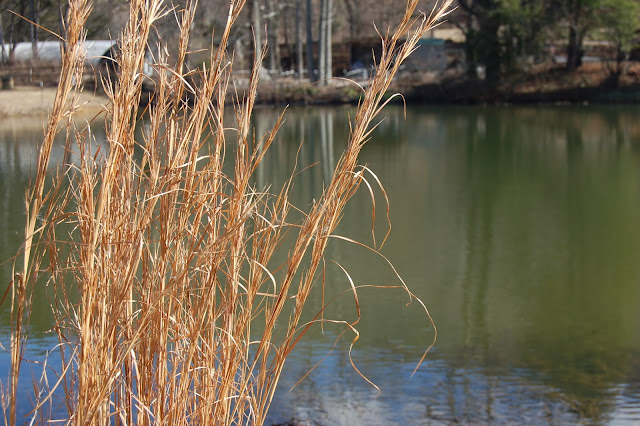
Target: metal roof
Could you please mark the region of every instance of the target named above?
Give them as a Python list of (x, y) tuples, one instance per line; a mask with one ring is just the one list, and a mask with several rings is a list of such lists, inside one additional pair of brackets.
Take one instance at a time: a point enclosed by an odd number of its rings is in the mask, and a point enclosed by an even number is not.
[[(87, 40), (82, 44), (85, 49), (86, 61), (93, 66), (98, 66), (109, 54), (111, 49), (116, 45), (116, 41), (108, 40)], [(38, 60), (46, 62), (61, 62), (61, 41), (43, 41), (38, 43)], [(33, 51), (31, 42), (20, 42), (15, 44), (14, 54), (16, 62), (27, 62), (33, 60)], [(6, 44), (2, 46), (7, 57), (9, 55), (10, 45)]]

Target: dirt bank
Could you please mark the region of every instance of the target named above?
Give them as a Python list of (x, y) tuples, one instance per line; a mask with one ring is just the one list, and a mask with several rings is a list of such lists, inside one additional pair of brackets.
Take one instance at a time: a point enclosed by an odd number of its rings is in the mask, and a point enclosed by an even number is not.
[[(48, 87), (41, 88), (37, 87), (17, 87), (11, 90), (0, 90), (0, 120), (9, 117), (22, 117), (45, 118), (52, 107), (56, 92), (56, 88)], [(93, 115), (97, 114), (104, 110), (104, 106), (109, 102), (108, 98), (102, 95), (95, 95), (91, 92), (82, 92), (77, 100), (76, 104), (82, 114)]]
[(640, 63), (629, 64), (627, 73), (616, 79), (612, 76), (608, 65), (603, 63), (589, 63), (570, 73), (559, 65), (538, 67), (527, 72), (515, 73), (496, 84), (470, 80), (462, 77), (445, 79), (441, 82), (409, 86), (401, 91), (409, 102), (429, 104), (508, 104), (557, 103), (594, 103), (598, 104), (615, 103), (623, 104), (640, 103)]
[[(603, 63), (587, 63), (574, 72), (568, 72), (560, 65), (540, 66), (527, 72), (514, 73), (498, 83), (490, 84), (483, 81), (471, 80), (460, 74), (445, 75), (440, 79), (433, 78), (425, 79), (425, 73), (400, 73), (391, 85), (389, 95), (396, 93), (403, 93), (405, 102), (419, 104), (489, 104), (576, 103), (640, 103), (640, 63), (633, 63), (629, 65), (627, 73), (616, 80), (612, 78), (608, 65)], [(288, 83), (284, 80), (268, 82), (263, 82), (259, 85), (257, 102), (267, 104), (324, 104), (357, 103), (361, 92), (355, 84), (348, 84), (343, 80), (337, 79), (330, 85)]]

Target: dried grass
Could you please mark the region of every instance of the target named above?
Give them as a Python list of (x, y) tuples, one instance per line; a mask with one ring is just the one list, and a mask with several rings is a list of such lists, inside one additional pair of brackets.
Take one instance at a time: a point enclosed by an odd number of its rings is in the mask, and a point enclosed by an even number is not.
[[(158, 73), (154, 102), (149, 108), (145, 136), (136, 140), (134, 131), (140, 119), (141, 72), (149, 36), (156, 21), (166, 14), (160, 0), (131, 0), (130, 20), (121, 38), (117, 85), (105, 87), (111, 101), (106, 122), (109, 152), (92, 153), (87, 147), (91, 128), (77, 128), (71, 119), (74, 95), (80, 92), (83, 26), (92, 6), (85, 0), (70, 0), (67, 45), (58, 92), (39, 154), (37, 174), (27, 195), (27, 216), (21, 266), (16, 262), (11, 290), (12, 336), (12, 370), (4, 401), (8, 409), (7, 423), (15, 425), (18, 379), (27, 341), (31, 297), (37, 286), (49, 286), (62, 365), (58, 381), (38, 391), (36, 413), (45, 407), (73, 424), (263, 424), (287, 357), (311, 325), (327, 322), (340, 323), (358, 339), (357, 322), (325, 319), (322, 309), (307, 324), (301, 321), (311, 291), (324, 291), (324, 252), (331, 239), (353, 240), (334, 234), (347, 202), (364, 182), (373, 197), (372, 186), (381, 186), (373, 172), (358, 165), (358, 155), (370, 136), (392, 78), (423, 34), (443, 17), (451, 2), (447, 1), (429, 16), (416, 17), (417, 0), (407, 1), (405, 18), (395, 32), (383, 38), (383, 53), (377, 60), (378, 70), (363, 95), (350, 129), (349, 142), (325, 190), (300, 222), (291, 223), (290, 180), (278, 193), (251, 186), (254, 171), (275, 139), (283, 115), (265, 137), (256, 141), (250, 125), (262, 56), (257, 55), (248, 92), (237, 100), (234, 110), (237, 126), (232, 133), (224, 128), (226, 110), (223, 103), (230, 84), (232, 61), (224, 47), (244, 1), (231, 1), (226, 28), (197, 87), (191, 87), (184, 63), (195, 2), (176, 13), (181, 31), (178, 60), (170, 67), (165, 54), (155, 58)], [(77, 151), (82, 159), (77, 165), (48, 172), (51, 146), (62, 122), (66, 123), (68, 149)], [(227, 146), (234, 146), (233, 174), (223, 172)], [(359, 317), (358, 288), (345, 271), (349, 280)], [(278, 250), (288, 250), (285, 264), (275, 261)], [(182, 102), (189, 91), (194, 103)], [(401, 287), (413, 298), (403, 281)]]

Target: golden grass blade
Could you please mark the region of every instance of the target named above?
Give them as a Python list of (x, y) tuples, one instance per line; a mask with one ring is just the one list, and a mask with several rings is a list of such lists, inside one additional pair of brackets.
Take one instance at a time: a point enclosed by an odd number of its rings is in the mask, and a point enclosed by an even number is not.
[[(412, 301), (415, 297), (391, 264), (379, 251), (390, 233), (389, 200), (380, 180), (369, 168), (357, 165), (359, 154), (373, 132), (391, 80), (423, 34), (445, 15), (441, 10), (415, 21), (418, 0), (408, 0), (405, 15), (397, 30), (384, 38), (377, 71), (364, 92), (350, 128), (349, 142), (321, 196), (307, 211), (292, 205), (288, 196), (298, 174), (299, 147), (290, 176), (279, 191), (256, 187), (252, 180), (284, 121), (284, 110), (267, 133), (257, 138), (251, 120), (257, 95), (259, 70), (267, 50), (255, 55), (248, 91), (235, 99), (235, 139), (231, 145), (229, 128), (225, 126), (225, 101), (231, 77), (233, 55), (226, 48), (245, 1), (231, 1), (219, 48), (212, 50), (210, 65), (199, 72), (184, 69), (196, 2), (188, 2), (184, 10), (165, 9), (161, 0), (131, 0), (129, 20), (119, 42), (117, 85), (106, 83), (105, 90), (111, 100), (106, 121), (109, 150), (92, 154), (86, 143), (91, 140), (90, 129), (80, 130), (68, 119), (67, 132), (76, 138), (80, 162), (53, 176), (47, 174), (52, 144), (61, 119), (71, 115), (80, 72), (83, 26), (91, 6), (83, 0), (72, 0), (67, 37), (68, 49), (56, 99), (39, 156), (36, 176), (28, 195), (23, 264), (8, 291), (12, 297), (12, 367), (8, 393), (15, 400), (35, 279), (47, 279), (55, 295), (50, 302), (63, 365), (56, 383), (46, 383), (48, 395), (36, 390), (39, 400), (33, 413), (52, 403), (54, 390), (64, 391), (67, 422), (74, 424), (263, 424), (287, 358), (313, 324), (335, 323), (354, 333), (348, 352), (354, 370), (379, 391), (356, 367), (351, 354), (359, 337), (360, 301), (357, 289), (364, 288), (339, 264), (349, 283), (348, 291), (328, 295), (325, 252), (330, 242), (341, 240), (368, 248), (388, 263), (402, 285), (370, 287), (403, 289)], [(154, 57), (158, 75), (143, 137), (138, 136), (142, 68), (154, 23), (174, 10), (179, 33), (177, 60), (169, 66), (167, 52), (160, 48)], [(371, 199), (373, 248), (334, 233), (346, 205), (364, 182)], [(325, 318), (325, 308), (344, 292), (353, 296), (358, 319), (352, 322)], [(378, 206), (376, 185), (383, 194), (389, 227), (379, 247), (374, 230)], [(320, 286), (322, 305), (311, 321), (302, 324), (310, 296)], [(226, 145), (234, 147), (233, 171), (226, 172)], [(8, 422), (16, 423), (15, 401), (9, 406)], [(289, 251), (285, 262), (276, 260), (283, 249)], [(301, 221), (292, 221), (290, 213), (305, 215)], [(428, 309), (417, 297), (431, 324)], [(46, 253), (50, 262), (42, 267)]]
[(376, 248), (374, 239), (374, 246), (377, 250), (381, 250), (385, 243), (391, 232), (390, 204), (389, 199), (387, 193), (378, 177), (369, 167), (365, 166), (361, 166), (363, 170), (369, 173), (373, 178), (376, 182), (378, 187), (382, 193), (385, 201), (386, 209), (386, 214), (387, 230), (383, 239), (380, 245)]

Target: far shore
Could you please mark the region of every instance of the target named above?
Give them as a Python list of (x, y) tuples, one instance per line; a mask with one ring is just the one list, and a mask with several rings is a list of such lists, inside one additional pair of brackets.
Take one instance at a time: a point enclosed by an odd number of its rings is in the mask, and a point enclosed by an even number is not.
[[(612, 75), (606, 63), (589, 63), (572, 72), (568, 72), (561, 65), (543, 66), (536, 69), (510, 75), (498, 83), (491, 84), (485, 81), (467, 78), (459, 73), (446, 73), (440, 78), (424, 79), (425, 73), (401, 73), (392, 83), (389, 96), (395, 93), (401, 93), (403, 98), (397, 97), (394, 101), (420, 105), (500, 105), (511, 104), (520, 105), (545, 104), (640, 104), (640, 63), (629, 64), (627, 73), (616, 79)], [(346, 84), (343, 79), (340, 84), (322, 86), (317, 84), (284, 84), (276, 80), (260, 83), (257, 102), (265, 104), (326, 104), (357, 103), (361, 92), (355, 84)]]
[[(53, 105), (57, 89), (53, 87), (18, 86), (10, 90), (0, 90), (0, 120), (8, 118), (37, 118), (42, 120), (46, 118)], [(76, 100), (75, 106), (81, 114), (88, 116), (97, 115), (104, 111), (109, 100), (106, 96), (93, 93), (89, 91), (82, 91)]]
[[(604, 64), (587, 64), (571, 74), (560, 68), (552, 68), (537, 72), (515, 76), (497, 85), (488, 85), (480, 81), (473, 81), (460, 78), (449, 78), (438, 81), (421, 81), (419, 74), (403, 75), (392, 83), (389, 96), (396, 92), (403, 94), (394, 101), (420, 105), (433, 104), (441, 105), (452, 104), (498, 104), (599, 104), (603, 103), (624, 104), (640, 104), (640, 64), (631, 65), (627, 74), (613, 84)], [(260, 82), (258, 90), (257, 103), (265, 105), (311, 105), (356, 104), (362, 94), (361, 87), (336, 78), (336, 84), (322, 85), (311, 83), (304, 83), (283, 79)], [(37, 119), (44, 120), (52, 107), (56, 92), (56, 87), (17, 86), (9, 90), (0, 90), (0, 122), (8, 118)], [(110, 101), (104, 94), (86, 90), (79, 94), (74, 103), (78, 114), (88, 118), (94, 117), (105, 111)], [(232, 103), (235, 93), (230, 93), (227, 102)]]

